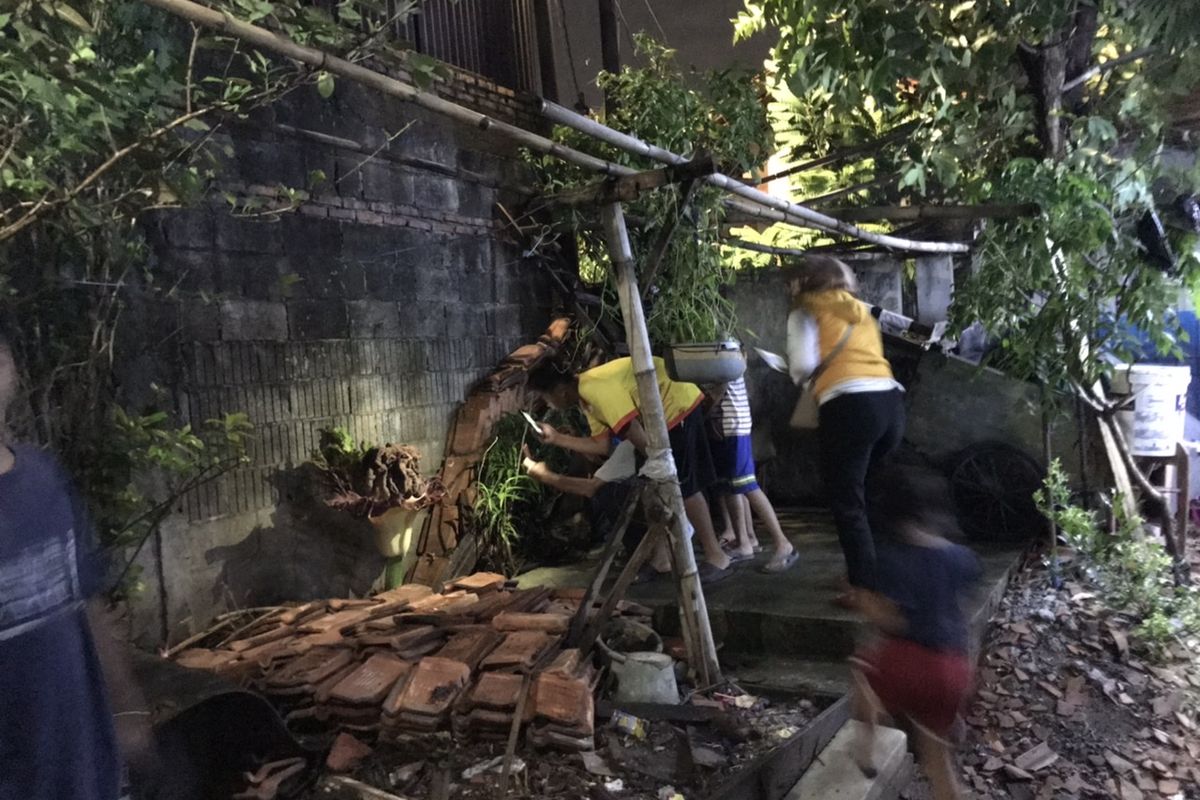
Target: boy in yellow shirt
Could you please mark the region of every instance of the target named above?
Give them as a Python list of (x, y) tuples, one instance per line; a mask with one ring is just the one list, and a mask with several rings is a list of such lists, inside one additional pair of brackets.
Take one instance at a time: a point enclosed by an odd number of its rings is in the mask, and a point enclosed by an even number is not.
[[(557, 409), (581, 407), (588, 422), (590, 436), (576, 436), (561, 432), (541, 422), (542, 440), (549, 444), (588, 455), (608, 456), (613, 436), (628, 440), (642, 453), (646, 452), (647, 436), (641, 424), (635, 376), (631, 358), (619, 358), (575, 375), (544, 367), (530, 374), (526, 387)], [(717, 481), (708, 445), (701, 406), (702, 392), (693, 384), (671, 381), (661, 358), (654, 358), (657, 381), (664, 408), (673, 456), (688, 519), (700, 540), (705, 558), (697, 567), (702, 582), (711, 583), (729, 576), (730, 556), (718, 545), (704, 491)], [(661, 546), (652, 557), (650, 567), (660, 574), (670, 572), (669, 553)]]

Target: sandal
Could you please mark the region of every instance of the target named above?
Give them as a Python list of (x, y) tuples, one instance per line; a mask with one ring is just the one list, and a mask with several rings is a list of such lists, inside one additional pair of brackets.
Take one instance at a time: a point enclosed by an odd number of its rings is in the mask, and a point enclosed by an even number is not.
[(698, 566), (697, 573), (702, 585), (706, 586), (717, 583), (724, 580), (729, 577), (733, 571), (728, 568), (722, 569), (717, 567), (706, 561), (702, 561)]
[(670, 570), (661, 572), (647, 564), (639, 568), (631, 585), (640, 585), (652, 582), (671, 574)]
[(773, 558), (761, 567), (760, 566), (759, 571), (766, 574), (778, 574), (786, 571), (797, 563), (799, 556), (798, 552), (794, 550), (781, 559)]

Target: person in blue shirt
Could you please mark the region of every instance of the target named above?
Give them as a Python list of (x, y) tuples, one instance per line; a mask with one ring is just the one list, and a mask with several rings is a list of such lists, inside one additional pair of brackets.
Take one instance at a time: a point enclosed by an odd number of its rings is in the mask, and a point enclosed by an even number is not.
[(881, 712), (906, 719), (913, 725), (917, 755), (930, 780), (935, 800), (951, 800), (960, 796), (947, 737), (972, 686), (973, 669), (968, 654), (968, 630), (959, 599), (981, 576), (979, 561), (970, 550), (946, 540), (942, 534), (955, 527), (950, 504), (936, 478), (905, 467), (890, 464), (880, 470), (873, 481), (872, 493), (882, 539), (877, 556), (877, 590), (860, 592), (860, 610), (880, 632), (880, 640), (852, 657), (855, 714), (863, 723), (855, 751), (857, 763), (869, 777), (873, 775), (874, 726)]
[[(81, 506), (62, 470), (50, 455), (31, 445), (11, 444), (7, 436), (0, 437), (0, 800), (116, 800), (121, 789), (121, 749), (132, 772), (144, 774), (153, 762), (149, 713), (132, 679), (129, 662), (98, 598), (102, 576)], [(0, 339), (0, 430), (17, 389), (17, 370), (8, 343)]]

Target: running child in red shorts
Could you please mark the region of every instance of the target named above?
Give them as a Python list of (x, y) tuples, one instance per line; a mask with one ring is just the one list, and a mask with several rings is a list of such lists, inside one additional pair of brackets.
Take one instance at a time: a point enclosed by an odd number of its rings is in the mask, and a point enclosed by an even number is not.
[(959, 597), (980, 577), (980, 566), (972, 551), (948, 541), (939, 535), (954, 523), (933, 482), (905, 469), (889, 467), (878, 474), (875, 508), (888, 539), (879, 550), (875, 590), (862, 592), (862, 612), (882, 632), (881, 640), (853, 657), (856, 714), (863, 723), (855, 760), (868, 776), (873, 776), (874, 726), (881, 712), (908, 719), (913, 726), (918, 757), (931, 782), (935, 800), (951, 800), (960, 796), (947, 736), (971, 687), (973, 670), (968, 657), (968, 635)]

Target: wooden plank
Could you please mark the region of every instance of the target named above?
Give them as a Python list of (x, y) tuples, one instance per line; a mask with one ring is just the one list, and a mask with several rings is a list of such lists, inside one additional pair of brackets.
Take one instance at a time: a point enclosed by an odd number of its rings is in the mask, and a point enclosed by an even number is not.
[(843, 696), (823, 712), (808, 726), (775, 749), (761, 756), (720, 784), (705, 796), (707, 800), (780, 800), (790, 791), (850, 717), (849, 697)]
[(636, 577), (639, 569), (650, 558), (658, 540), (665, 535), (665, 530), (657, 525), (649, 529), (619, 575), (610, 593), (585, 630), (576, 646), (585, 653), (589, 653), (605, 624)]
[(636, 486), (631, 492), (626, 504), (616, 524), (610, 532), (599, 562), (590, 584), (580, 602), (579, 608), (571, 622), (566, 642), (568, 647), (576, 647), (582, 636), (591, 608), (601, 590), (617, 554), (625, 532), (640, 501), (641, 495), (641, 486)]
[(672, 705), (652, 703), (622, 703), (606, 700), (599, 700), (596, 709), (597, 718), (603, 720), (610, 719), (614, 711), (620, 711), (651, 722), (668, 722), (699, 723), (708, 722), (726, 712), (714, 707), (685, 704)]

